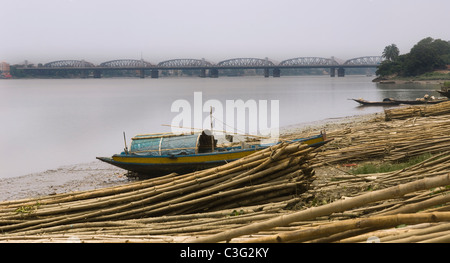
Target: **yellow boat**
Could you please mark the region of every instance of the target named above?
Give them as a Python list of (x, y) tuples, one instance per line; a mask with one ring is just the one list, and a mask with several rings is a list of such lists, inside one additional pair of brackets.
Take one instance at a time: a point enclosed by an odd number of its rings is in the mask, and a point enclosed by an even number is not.
[[(126, 146), (124, 152), (116, 154), (111, 157), (96, 157), (102, 161), (135, 173), (141, 177), (155, 177), (168, 174), (174, 172), (180, 174), (201, 170), (217, 166), (236, 160), (249, 155), (259, 150), (272, 146), (275, 144), (255, 145), (243, 145), (228, 147), (217, 147), (217, 142), (212, 135), (208, 135), (204, 132), (200, 133), (187, 135), (163, 134), (150, 134), (138, 135), (132, 138), (132, 142), (129, 151)], [(300, 141), (312, 147), (317, 147), (326, 143), (326, 133), (321, 133), (318, 135), (292, 140), (295, 141)]]

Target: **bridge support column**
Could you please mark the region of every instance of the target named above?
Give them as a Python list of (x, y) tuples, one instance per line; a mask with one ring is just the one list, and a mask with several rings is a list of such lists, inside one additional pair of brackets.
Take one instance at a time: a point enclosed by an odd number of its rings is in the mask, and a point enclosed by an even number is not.
[(207, 76), (206, 73), (206, 69), (202, 68), (204, 69), (201, 69), (200, 76), (201, 78), (205, 78)]
[(209, 74), (210, 78), (217, 78), (219, 77), (219, 73), (218, 69), (214, 68), (213, 68), (209, 70)]
[(81, 73), (81, 78), (88, 78), (89, 74), (89, 71), (87, 70), (82, 70)]
[(151, 78), (158, 78), (159, 76), (159, 71), (157, 69), (153, 69), (152, 71), (151, 69)]
[(345, 69), (341, 67), (342, 68), (338, 68), (338, 77), (345, 77)]
[(144, 69), (140, 69), (139, 72), (139, 77), (143, 79), (144, 77), (145, 79), (145, 70)]
[(274, 68), (273, 71), (273, 77), (280, 77), (281, 76), (281, 72), (280, 68)]
[(102, 71), (100, 70), (94, 70), (93, 73), (93, 77), (96, 78), (101, 78), (102, 76)]
[(335, 71), (336, 71), (334, 67), (333, 67), (331, 68), (330, 69), (330, 77), (335, 77)]
[(270, 68), (264, 68), (264, 77), (268, 78), (270, 76), (269, 69)]

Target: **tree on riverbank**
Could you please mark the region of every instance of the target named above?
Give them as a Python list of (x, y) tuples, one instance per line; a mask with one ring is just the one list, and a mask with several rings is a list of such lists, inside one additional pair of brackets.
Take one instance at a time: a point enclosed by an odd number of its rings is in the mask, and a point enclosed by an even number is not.
[(379, 76), (384, 77), (393, 75), (405, 77), (416, 76), (439, 69), (445, 69), (447, 64), (450, 64), (450, 42), (439, 39), (434, 39), (429, 37), (420, 41), (413, 47), (409, 53), (403, 55), (395, 56), (395, 44), (386, 47), (382, 55), (386, 58), (378, 68), (376, 74)]
[(385, 48), (382, 55), (383, 57), (384, 58), (390, 61), (394, 61), (398, 58), (399, 54), (399, 50), (395, 43), (390, 45), (385, 47)]

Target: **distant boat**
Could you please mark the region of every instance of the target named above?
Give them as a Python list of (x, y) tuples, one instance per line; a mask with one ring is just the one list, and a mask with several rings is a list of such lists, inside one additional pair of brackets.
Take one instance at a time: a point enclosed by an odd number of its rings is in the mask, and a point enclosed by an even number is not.
[(401, 103), (389, 98), (387, 98), (382, 101), (375, 102), (371, 101), (369, 101), (359, 98), (361, 99), (351, 99), (359, 103), (364, 106), (392, 106), (398, 105)]
[(443, 102), (448, 101), (448, 98), (440, 98), (436, 99), (432, 97), (426, 97), (422, 98), (419, 98), (415, 100), (399, 100), (388, 98), (378, 102), (367, 101), (363, 99), (351, 99), (359, 103), (364, 106), (394, 106), (403, 104), (406, 105), (416, 105), (431, 104), (435, 104)]
[(0, 74), (0, 79), (11, 79), (12, 77), (13, 76), (8, 73), (2, 73), (4, 74)]
[[(115, 154), (111, 157), (96, 157), (102, 161), (135, 173), (139, 176), (144, 177), (155, 177), (175, 172), (181, 174), (214, 167), (236, 160), (249, 155), (259, 150), (272, 146), (275, 144), (257, 145), (243, 145), (228, 147), (217, 147), (217, 142), (212, 135), (207, 135), (204, 131), (200, 133), (184, 135), (166, 134), (150, 134), (138, 135), (133, 138), (129, 152), (125, 145), (125, 151), (119, 154)], [(312, 147), (317, 147), (326, 143), (326, 134), (321, 132), (319, 135), (292, 140), (296, 142), (302, 142)]]

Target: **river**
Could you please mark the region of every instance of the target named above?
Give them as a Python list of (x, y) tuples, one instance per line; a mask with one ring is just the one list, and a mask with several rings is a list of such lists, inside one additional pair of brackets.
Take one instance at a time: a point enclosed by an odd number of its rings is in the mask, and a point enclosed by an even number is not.
[[(371, 82), (372, 77), (350, 75), (343, 78), (324, 76), (297, 76), (276, 78), (252, 77), (186, 78), (133, 79), (129, 78), (106, 79), (24, 79), (0, 80), (0, 178), (13, 177), (57, 168), (64, 165), (75, 164), (94, 161), (96, 156), (110, 156), (124, 149), (123, 132), (125, 132), (128, 142), (133, 135), (141, 133), (170, 132), (171, 128), (162, 124), (170, 124), (179, 113), (170, 110), (176, 100), (185, 100), (193, 104), (195, 92), (201, 92), (202, 101), (217, 100), (225, 106), (227, 100), (260, 101), (279, 101), (279, 126), (283, 127), (322, 120), (384, 111), (382, 107), (358, 107), (357, 103), (347, 99), (354, 98), (362, 98), (373, 101), (389, 97), (400, 99), (414, 99), (428, 94), (438, 96), (434, 91), (437, 87), (433, 85), (408, 84), (396, 85), (376, 84)], [(208, 116), (206, 111), (202, 117)]]

